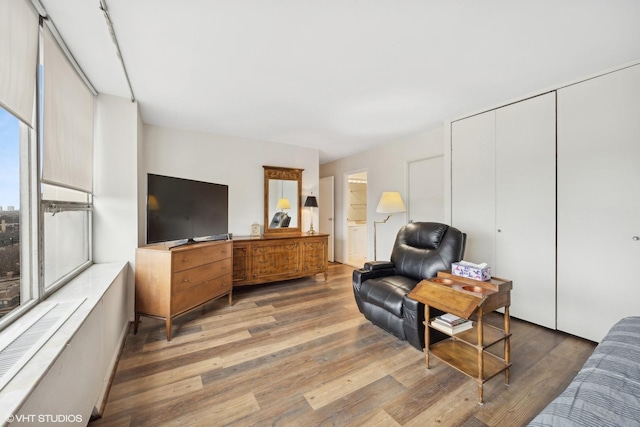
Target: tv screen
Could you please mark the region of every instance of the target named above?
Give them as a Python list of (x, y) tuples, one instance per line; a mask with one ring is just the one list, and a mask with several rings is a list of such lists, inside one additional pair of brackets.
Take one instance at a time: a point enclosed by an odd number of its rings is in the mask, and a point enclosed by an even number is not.
[(154, 243), (223, 235), (228, 234), (228, 186), (224, 185), (193, 180), (152, 174), (148, 174), (147, 221), (147, 244)]

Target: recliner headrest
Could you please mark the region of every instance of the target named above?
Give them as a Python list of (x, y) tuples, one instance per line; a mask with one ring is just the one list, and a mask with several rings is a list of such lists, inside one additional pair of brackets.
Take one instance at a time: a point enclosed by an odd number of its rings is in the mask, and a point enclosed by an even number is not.
[(391, 261), (395, 264), (396, 274), (411, 277), (417, 280), (433, 277), (440, 271), (451, 269), (451, 263), (463, 259), (466, 238), (465, 234), (456, 229), (445, 224), (428, 222), (419, 222), (406, 224), (399, 231), (391, 255)]
[(437, 249), (440, 245), (441, 241), (449, 226), (445, 224), (429, 222), (421, 222), (417, 223), (409, 223), (400, 231), (403, 232), (405, 243), (410, 246), (422, 249)]

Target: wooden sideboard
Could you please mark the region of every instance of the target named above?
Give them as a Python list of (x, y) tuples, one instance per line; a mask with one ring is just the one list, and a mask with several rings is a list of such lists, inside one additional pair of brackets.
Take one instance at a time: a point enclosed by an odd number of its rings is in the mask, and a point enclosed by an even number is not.
[(316, 234), (296, 233), (287, 235), (265, 236), (257, 238), (234, 236), (233, 245), (233, 286), (251, 285), (304, 277), (323, 273), (326, 282), (328, 274), (328, 234)]
[(204, 242), (170, 249), (165, 245), (154, 245), (138, 248), (136, 252), (135, 285), (135, 312), (134, 333), (136, 332), (141, 315), (164, 318), (166, 323), (166, 339), (171, 340), (172, 319), (177, 316), (216, 298), (228, 295), (229, 304), (232, 305), (232, 273), (233, 269), (232, 254), (233, 250), (231, 241), (217, 241), (215, 242)]

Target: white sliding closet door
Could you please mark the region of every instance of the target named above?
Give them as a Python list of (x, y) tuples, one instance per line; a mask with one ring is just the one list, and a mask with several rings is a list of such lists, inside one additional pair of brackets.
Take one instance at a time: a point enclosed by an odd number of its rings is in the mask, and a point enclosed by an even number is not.
[(558, 90), (558, 329), (599, 342), (612, 325), (623, 316), (640, 314), (640, 282), (637, 271), (640, 259), (640, 144), (640, 66), (634, 66)]
[(451, 123), (452, 155), (452, 225), (467, 234), (467, 239), (464, 259), (476, 263), (487, 262), (491, 267), (495, 266), (495, 110), (484, 113)]
[(511, 294), (511, 315), (555, 330), (556, 324), (556, 284), (555, 280), (556, 244), (556, 171), (555, 92), (552, 92), (496, 109), (496, 258), (495, 271), (497, 276), (513, 280), (514, 287)]
[(516, 317), (555, 329), (555, 312), (555, 173), (555, 93), (549, 93), (452, 123), (452, 225), (467, 233), (467, 247), (464, 259), (477, 263), (486, 262), (492, 267), (492, 275), (513, 280), (511, 314)]

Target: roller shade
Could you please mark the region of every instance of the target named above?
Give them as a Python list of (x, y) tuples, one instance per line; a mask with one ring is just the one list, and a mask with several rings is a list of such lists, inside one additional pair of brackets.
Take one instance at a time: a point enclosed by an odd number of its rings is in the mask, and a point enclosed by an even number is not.
[(26, 124), (32, 127), (35, 93), (37, 64), (39, 15), (27, 0), (0, 0), (0, 104)]
[(61, 50), (50, 31), (44, 26), (44, 57), (43, 62), (44, 72), (43, 159), (42, 182), (88, 192), (92, 192), (93, 163), (93, 143), (94, 97)]

